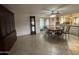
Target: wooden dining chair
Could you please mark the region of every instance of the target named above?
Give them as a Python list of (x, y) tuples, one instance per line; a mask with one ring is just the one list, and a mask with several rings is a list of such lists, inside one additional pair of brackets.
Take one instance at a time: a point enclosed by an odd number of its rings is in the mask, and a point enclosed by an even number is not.
[(67, 26), (64, 26), (62, 31), (63, 35), (64, 37), (65, 35), (65, 40), (68, 36), (69, 39), (69, 31), (71, 26), (69, 25), (65, 25)]
[(53, 33), (52, 31), (48, 29), (46, 32), (46, 33), (48, 37), (49, 38), (53, 38), (55, 34), (54, 35), (54, 31)]

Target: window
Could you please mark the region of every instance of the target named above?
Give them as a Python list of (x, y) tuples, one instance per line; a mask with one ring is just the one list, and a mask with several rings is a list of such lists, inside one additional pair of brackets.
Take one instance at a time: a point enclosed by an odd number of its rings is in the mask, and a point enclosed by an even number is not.
[(46, 26), (50, 25), (49, 24), (49, 19), (46, 19)]
[(75, 22), (78, 26), (79, 24), (79, 17), (76, 17), (75, 20)]

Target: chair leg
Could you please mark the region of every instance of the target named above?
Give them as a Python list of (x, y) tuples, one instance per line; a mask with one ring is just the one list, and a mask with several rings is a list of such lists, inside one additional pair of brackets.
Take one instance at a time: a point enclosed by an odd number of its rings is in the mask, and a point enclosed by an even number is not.
[(69, 38), (69, 33), (68, 35), (68, 40)]
[(65, 35), (65, 39), (67, 39), (66, 33)]
[(69, 39), (69, 34), (66, 34), (66, 39)]
[(64, 34), (62, 34), (61, 36), (62, 40), (64, 38)]

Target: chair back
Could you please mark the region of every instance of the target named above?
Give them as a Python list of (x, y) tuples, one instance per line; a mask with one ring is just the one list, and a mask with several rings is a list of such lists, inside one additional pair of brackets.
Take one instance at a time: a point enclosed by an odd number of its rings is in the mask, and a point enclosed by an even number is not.
[(71, 26), (70, 25), (66, 25), (64, 28), (64, 32), (66, 33), (70, 33), (69, 32)]

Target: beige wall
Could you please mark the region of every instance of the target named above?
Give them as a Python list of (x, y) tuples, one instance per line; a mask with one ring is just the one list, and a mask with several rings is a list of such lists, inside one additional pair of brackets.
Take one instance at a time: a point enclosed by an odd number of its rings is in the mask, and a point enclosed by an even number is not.
[[(26, 35), (30, 34), (30, 17), (29, 16), (31, 15), (27, 14), (21, 14), (17, 13), (16, 15), (15, 13), (15, 24), (17, 35), (17, 36)], [(40, 17), (36, 16), (36, 33), (39, 33), (40, 31), (39, 18)]]
[(79, 17), (79, 13), (76, 13), (72, 14), (64, 15), (64, 22), (71, 22), (69, 23), (74, 24), (75, 18), (75, 17)]

